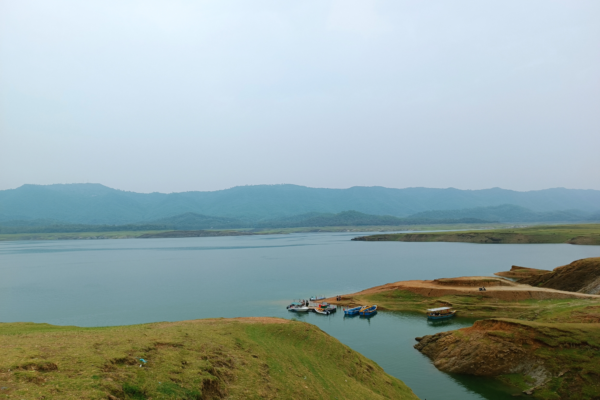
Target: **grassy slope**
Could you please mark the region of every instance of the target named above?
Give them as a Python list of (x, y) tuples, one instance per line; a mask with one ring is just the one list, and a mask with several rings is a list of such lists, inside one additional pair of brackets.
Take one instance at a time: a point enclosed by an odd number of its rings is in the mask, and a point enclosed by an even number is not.
[(481, 243), (562, 243), (600, 245), (600, 224), (579, 224), (575, 225), (541, 225), (524, 228), (485, 230), (478, 231), (458, 232), (415, 233), (374, 235), (360, 238), (356, 240), (377, 241), (398, 241), (421, 242), (458, 242)]
[[(568, 315), (567, 319), (574, 322), (588, 318), (577, 314), (587, 307), (600, 307), (600, 300), (593, 299), (565, 299), (506, 301), (478, 295), (467, 294), (463, 295), (452, 295), (436, 297), (427, 297), (405, 290), (392, 290), (373, 294), (353, 297), (352, 304), (377, 304), (380, 309), (394, 311), (411, 311), (425, 313), (426, 309), (443, 306), (450, 305), (456, 308), (461, 316), (480, 318), (497, 318), (504, 317), (534, 321), (557, 315)], [(583, 315), (588, 316), (587, 310)], [(596, 322), (600, 322), (600, 316)]]
[[(310, 324), (274, 319), (257, 321), (217, 319), (99, 328), (58, 327), (45, 324), (17, 323), (0, 324), (0, 344), (2, 351), (0, 362), (0, 397), (24, 399), (55, 398), (100, 399), (272, 399), (276, 398), (339, 399), (417, 399), (410, 389), (400, 381), (388, 375), (377, 365)], [(147, 364), (140, 368), (140, 358), (147, 360)]]

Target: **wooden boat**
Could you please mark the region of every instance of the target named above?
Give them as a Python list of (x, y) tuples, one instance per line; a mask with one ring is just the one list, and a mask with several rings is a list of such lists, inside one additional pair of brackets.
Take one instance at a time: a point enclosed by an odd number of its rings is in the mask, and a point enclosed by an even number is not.
[(427, 316), (428, 320), (440, 320), (447, 319), (451, 318), (456, 315), (456, 310), (453, 310), (452, 307), (441, 307), (437, 308), (429, 309), (427, 311)]
[(373, 305), (371, 306), (364, 306), (359, 310), (359, 314), (362, 316), (367, 316), (374, 315), (377, 311), (377, 305)]
[(359, 306), (357, 307), (344, 309), (344, 314), (347, 315), (358, 315), (359, 313), (359, 312), (363, 306)]

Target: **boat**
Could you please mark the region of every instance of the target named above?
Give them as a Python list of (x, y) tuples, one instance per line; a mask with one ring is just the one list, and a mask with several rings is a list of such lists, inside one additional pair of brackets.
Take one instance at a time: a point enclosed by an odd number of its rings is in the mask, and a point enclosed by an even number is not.
[(288, 311), (301, 312), (306, 312), (310, 310), (309, 306), (308, 308), (308, 303), (303, 300), (301, 300), (296, 302), (296, 301), (287, 306)]
[(319, 314), (325, 315), (329, 315), (330, 313), (327, 309), (315, 308), (314, 311)]
[(347, 315), (358, 315), (359, 313), (359, 312), (363, 306), (359, 306), (357, 307), (344, 309), (344, 314)]
[(299, 312), (306, 312), (310, 311), (310, 308), (307, 306), (299, 306), (297, 307), (292, 307), (288, 308), (288, 311)]
[(310, 301), (316, 301), (323, 300), (327, 297), (321, 296), (314, 296), (309, 298)]
[(328, 315), (337, 311), (337, 307), (329, 304), (327, 303), (322, 303), (313, 309), (316, 313), (324, 315)]
[(362, 316), (366, 316), (375, 315), (373, 314), (377, 313), (377, 305), (374, 305), (370, 306), (364, 306), (359, 310), (359, 314)]
[(451, 318), (456, 315), (456, 310), (453, 310), (452, 307), (441, 307), (437, 308), (429, 309), (427, 311), (427, 316), (428, 320), (440, 320), (447, 319)]

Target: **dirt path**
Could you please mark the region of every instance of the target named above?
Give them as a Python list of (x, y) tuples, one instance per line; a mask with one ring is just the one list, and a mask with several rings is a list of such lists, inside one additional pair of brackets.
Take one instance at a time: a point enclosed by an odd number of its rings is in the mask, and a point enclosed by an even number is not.
[[(328, 303), (337, 304), (345, 303), (352, 298), (394, 290), (407, 290), (426, 297), (436, 297), (448, 295), (477, 295), (511, 301), (533, 299), (540, 299), (594, 298), (600, 300), (600, 295), (591, 295), (530, 286), (525, 284), (519, 284), (502, 278), (484, 277), (463, 277), (459, 278), (431, 280), (421, 280), (401, 281), (374, 287), (355, 293), (343, 295), (341, 301), (337, 301), (335, 297), (326, 299)], [(481, 286), (485, 286), (486, 291), (478, 291)]]

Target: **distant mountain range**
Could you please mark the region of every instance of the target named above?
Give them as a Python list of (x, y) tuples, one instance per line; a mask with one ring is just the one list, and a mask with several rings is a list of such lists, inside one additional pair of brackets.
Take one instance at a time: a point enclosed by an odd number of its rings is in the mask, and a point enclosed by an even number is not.
[[(124, 230), (186, 230), (209, 229), (317, 227), (336, 226), (399, 226), (403, 225), (507, 222), (527, 223), (540, 222), (600, 222), (600, 191), (588, 190), (553, 189), (529, 192), (517, 192), (500, 189), (469, 191), (454, 189), (429, 189), (425, 188), (393, 189), (378, 187), (358, 187), (347, 189), (317, 189), (292, 185), (248, 186), (213, 192), (159, 193), (143, 194), (116, 190), (97, 184), (72, 184), (68, 185), (25, 185), (17, 189), (0, 191), (0, 232), (7, 233), (29, 232), (70, 232)], [(494, 204), (503, 201), (512, 203)]]

